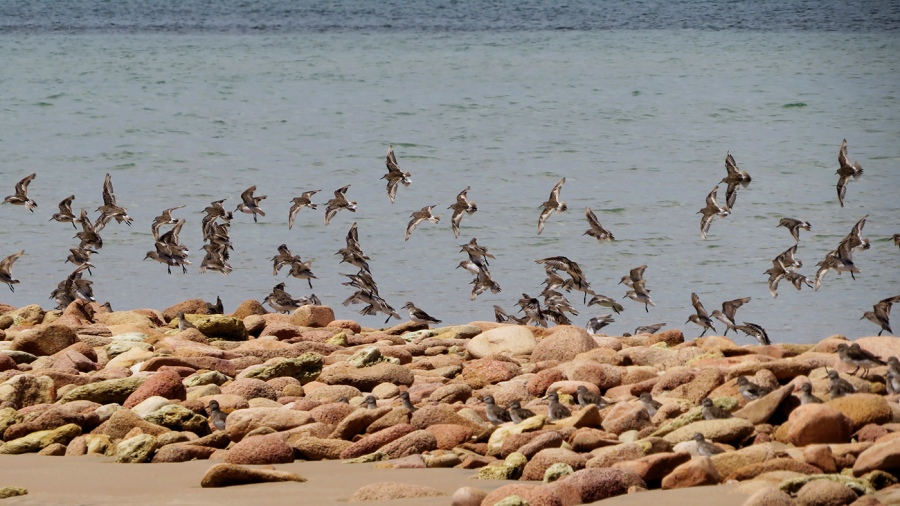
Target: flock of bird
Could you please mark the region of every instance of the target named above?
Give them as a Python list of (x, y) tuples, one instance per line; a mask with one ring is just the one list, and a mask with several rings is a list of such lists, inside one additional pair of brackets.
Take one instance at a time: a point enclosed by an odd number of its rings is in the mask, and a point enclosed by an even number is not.
[[(621, 313), (624, 307), (614, 298), (594, 292), (579, 265), (563, 255), (535, 260), (545, 268), (546, 277), (540, 298), (523, 293), (517, 304), (521, 318), (494, 305), (496, 321), (511, 321), (529, 325), (572, 324), (567, 315), (579, 315), (564, 293), (583, 292), (583, 301), (588, 307), (596, 305)], [(112, 220), (131, 226), (133, 220), (116, 200), (110, 174), (106, 174), (102, 189), (103, 205), (97, 208), (98, 216), (93, 222), (84, 208), (77, 217), (72, 210), (74, 194), (64, 198), (50, 220), (82, 227), (75, 236), (79, 241), (65, 261), (75, 264), (75, 270), (50, 294), (61, 309), (76, 299), (95, 300), (90, 280), (83, 277), (85, 271), (92, 275), (91, 255), (103, 247), (101, 232)], [(796, 256), (802, 230), (811, 231), (810, 222), (785, 217), (777, 224), (788, 230), (796, 243), (772, 260), (773, 267), (765, 271), (771, 295), (776, 298), (779, 281), (789, 280), (799, 291), (803, 285), (818, 290), (827, 271), (859, 273), (852, 254), (870, 248), (870, 241), (861, 235), (868, 215), (859, 220), (847, 236), (820, 263), (813, 282), (796, 270), (804, 265)], [(234, 270), (229, 264), (229, 253), (233, 248), (228, 231), (235, 212), (251, 214), (255, 222), (266, 215), (261, 203), (268, 197), (257, 194), (255, 184), (241, 193), (241, 201), (231, 212), (224, 207), (225, 198), (206, 206), (201, 223), (205, 251), (199, 271), (216, 271), (226, 275)], [(346, 246), (337, 252), (342, 261), (358, 269), (344, 284), (355, 289), (342, 305), (363, 304), (360, 315), (385, 314), (388, 319), (401, 317), (379, 293), (366, 256), (360, 245), (355, 221), (346, 236)], [(162, 263), (170, 274), (173, 266), (187, 272), (190, 251), (178, 238), (186, 219), (172, 217), (183, 205), (166, 209), (150, 224), (155, 246), (144, 257)], [(706, 240), (713, 220), (731, 215), (739, 190), (748, 187), (753, 178), (739, 167), (729, 152), (725, 160), (726, 176), (708, 193), (700, 224), (701, 239)], [(725, 331), (741, 331), (766, 345), (771, 342), (762, 326), (749, 322), (737, 325), (736, 311), (751, 300), (749, 296), (722, 302), (722, 309), (708, 314), (696, 293), (692, 293), (691, 302), (695, 312), (686, 319), (702, 327), (701, 337), (709, 330), (716, 332), (713, 317), (725, 325)], [(488, 290), (498, 294), (502, 289), (490, 272), (489, 259), (496, 258), (474, 237), (459, 250), (468, 256), (456, 266), (473, 274), (471, 300)], [(273, 274), (277, 276), (282, 268), (288, 268), (288, 275), (306, 281), (312, 290), (312, 260), (305, 261), (282, 244), (273, 260)], [(640, 265), (619, 281), (628, 287), (625, 297), (645, 306), (646, 313), (654, 304), (644, 275), (648, 265)], [(411, 183), (411, 173), (402, 170), (391, 145), (385, 155), (387, 196), (393, 204), (401, 184), (407, 188)], [(305, 304), (321, 304), (317, 296), (295, 298), (285, 291), (285, 283), (277, 283), (264, 302), (278, 312), (288, 312)], [(843, 206), (848, 183), (864, 173), (859, 163), (849, 161), (846, 139), (840, 147), (837, 190), (839, 204)], [(541, 234), (551, 216), (569, 210), (560, 195), (567, 178), (561, 178), (541, 205), (537, 221), (537, 234)], [(462, 218), (477, 212), (478, 206), (468, 198), (468, 185), (448, 208), (452, 210), (451, 229), (458, 239)], [(357, 211), (357, 203), (348, 199), (349, 184), (334, 191), (334, 197), (325, 203), (324, 223), (327, 227), (338, 211)], [(884, 298), (862, 316), (881, 327), (881, 332), (891, 333), (889, 317), (892, 304), (900, 301), (900, 296)], [(17, 183), (14, 194), (6, 197), (4, 203), (22, 205), (33, 213), (38, 204), (28, 196), (28, 188), (36, 176), (32, 173)], [(312, 198), (322, 190), (309, 190), (292, 199), (288, 214), (289, 230), (303, 208), (318, 209)], [(603, 243), (616, 240), (588, 206), (584, 211), (589, 227), (584, 233)], [(436, 204), (412, 213), (405, 232), (405, 241), (423, 222), (439, 223), (441, 217), (433, 214)], [(24, 249), (0, 260), (0, 281), (7, 283), (12, 291), (19, 281), (10, 274), (13, 264), (23, 254)], [(612, 313), (592, 317), (585, 326), (593, 334), (614, 321)], [(430, 323), (439, 322), (409, 301), (405, 306), (413, 320)], [(721, 183), (727, 184), (724, 207), (718, 204), (716, 193)], [(659, 331), (666, 323), (638, 327), (635, 332)], [(900, 247), (900, 234), (893, 235), (893, 242)], [(172, 225), (163, 233), (162, 226)]]

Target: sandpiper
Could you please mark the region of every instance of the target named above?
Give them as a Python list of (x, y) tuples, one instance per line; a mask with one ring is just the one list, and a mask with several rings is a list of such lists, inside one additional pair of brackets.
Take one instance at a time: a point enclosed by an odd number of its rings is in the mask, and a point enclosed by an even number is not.
[(554, 256), (536, 260), (535, 262), (544, 265), (545, 269), (550, 268), (557, 270), (563, 270), (570, 276), (571, 282), (567, 287), (584, 293), (584, 301), (586, 304), (588, 295), (592, 296), (597, 294), (590, 288), (590, 285), (578, 263), (564, 256)]
[(285, 283), (279, 283), (274, 286), (272, 292), (263, 301), (278, 313), (290, 313), (297, 309), (301, 306), (300, 301), (294, 298), (284, 290), (285, 286)]
[(317, 204), (311, 202), (311, 197), (322, 190), (312, 190), (303, 192), (300, 196), (295, 197), (291, 200), (292, 204), (289, 210), (289, 215), (288, 220), (289, 230), (292, 229), (293, 224), (298, 213), (304, 207), (308, 207), (313, 210), (317, 209)]
[(697, 444), (697, 452), (699, 456), (709, 457), (724, 453), (725, 450), (706, 440), (703, 434), (698, 432), (694, 434), (692, 438)]
[(716, 333), (716, 331), (709, 316), (696, 293), (692, 293), (691, 298), (692, 304), (695, 309), (696, 313), (689, 316), (687, 322), (692, 322), (702, 327), (704, 331), (697, 337), (702, 337), (708, 329)]
[(866, 377), (870, 368), (887, 364), (882, 359), (870, 352), (860, 347), (859, 343), (852, 343), (849, 347), (846, 343), (842, 343), (837, 346), (837, 350), (840, 360), (850, 365), (856, 366), (856, 369), (849, 374), (854, 375), (861, 367), (864, 371), (862, 377)]
[(428, 221), (432, 223), (438, 223), (440, 220), (440, 216), (436, 216), (432, 214), (432, 210), (436, 206), (432, 205), (430, 206), (426, 206), (410, 214), (411, 220), (408, 222), (405, 233), (405, 240), (408, 241), (411, 234), (418, 225), (423, 221)]
[(548, 417), (550, 421), (557, 421), (571, 416), (571, 411), (559, 401), (558, 394), (555, 392), (550, 392), (544, 398), (549, 400)]
[(653, 398), (650, 392), (644, 392), (640, 394), (639, 398), (643, 408), (645, 409), (650, 417), (653, 417), (658, 411), (658, 410), (662, 405), (662, 403), (654, 399)]
[(411, 183), (411, 174), (401, 170), (394, 153), (393, 147), (391, 144), (387, 151), (385, 162), (388, 172), (380, 179), (387, 179), (387, 184), (386, 188), (390, 200), (393, 205), (397, 190), (400, 183), (408, 187)]
[(547, 322), (540, 304), (540, 301), (536, 298), (532, 297), (525, 293), (523, 293), (517, 304), (520, 308), (520, 312), (524, 312), (527, 319), (527, 324), (533, 324), (536, 326), (540, 326), (547, 327)]
[(839, 373), (834, 370), (830, 370), (827, 375), (830, 381), (830, 387), (829, 392), (832, 399), (855, 393), (856, 389), (853, 385), (846, 380), (840, 377)]
[(511, 315), (510, 315), (504, 310), (500, 307), (494, 304), (494, 308), (495, 322), (500, 323), (511, 322), (519, 324), (527, 324), (528, 320), (527, 317), (521, 318)]
[[(494, 259), (496, 257), (488, 251), (487, 247), (479, 245), (477, 242), (477, 238), (473, 238), (466, 244), (461, 245), (461, 252), (466, 252), (469, 257), (469, 260), (483, 270), (487, 270), (489, 266), (488, 258)], [(466, 266), (466, 270), (472, 270)], [(460, 266), (464, 266), (461, 263)]]
[(598, 305), (612, 309), (617, 314), (621, 313), (624, 309), (624, 307), (616, 301), (610, 297), (603, 295), (599, 294), (594, 296), (588, 301), (587, 305), (590, 306), (594, 305)]
[(799, 243), (799, 230), (802, 229), (809, 231), (811, 231), (811, 226), (809, 222), (803, 221), (797, 219), (784, 217), (786, 218), (781, 218), (778, 226), (782, 226), (787, 228), (791, 234), (795, 241)]
[(94, 228), (93, 223), (88, 219), (86, 210), (82, 208), (79, 220), (78, 220), (82, 227), (82, 231), (73, 236), (80, 239), (79, 249), (101, 249), (103, 244), (103, 243), (98, 231)]
[(896, 356), (892, 356), (887, 359), (888, 369), (886, 379), (886, 385), (889, 393), (893, 394), (900, 393), (900, 361)]
[(483, 398), (485, 405), (485, 413), (489, 422), (495, 425), (499, 425), (511, 420), (510, 416), (506, 409), (496, 404), (492, 395), (488, 395)]
[(92, 280), (81, 279), (83, 271), (88, 269), (88, 264), (82, 264), (77, 267), (67, 278), (58, 284), (56, 289), (51, 292), (50, 297), (58, 302), (58, 308), (63, 310), (70, 304), (78, 299), (90, 301), (96, 301), (93, 295)]
[(278, 253), (272, 258), (273, 264), (273, 275), (277, 275), (283, 266), (288, 266), (295, 262), (302, 262), (302, 258), (292, 253), (286, 244), (282, 244), (277, 247)]
[(628, 291), (624, 296), (637, 302), (645, 304), (645, 311), (649, 313), (649, 309), (648, 306), (655, 306), (655, 304), (650, 298), (649, 294), (649, 290), (644, 288), (643, 284), (636, 284), (634, 290)]
[(666, 323), (658, 323), (650, 325), (636, 327), (634, 334), (642, 334), (644, 333), (649, 334), (653, 334), (657, 333), (660, 329), (666, 325)]
[(735, 311), (744, 304), (750, 302), (751, 296), (727, 301), (722, 303), (722, 310), (713, 310), (711, 316), (726, 324), (726, 328), (723, 335), (727, 335), (728, 329), (735, 329)]
[(585, 211), (585, 215), (590, 227), (583, 235), (588, 235), (596, 238), (600, 242), (610, 242), (616, 240), (612, 233), (604, 228), (590, 207), (587, 207)]
[(846, 189), (851, 177), (855, 180), (859, 179), (864, 172), (861, 166), (857, 161), (851, 164), (847, 150), (847, 142), (844, 138), (838, 155), (839, 169), (835, 172), (839, 177), (836, 187), (840, 207), (844, 206), (843, 200), (846, 195)]
[(513, 422), (517, 424), (528, 418), (536, 416), (534, 412), (526, 408), (521, 407), (520, 401), (514, 400), (509, 403), (508, 408), (509, 415)]
[(68, 222), (72, 223), (73, 227), (77, 229), (78, 218), (73, 213), (71, 205), (75, 197), (74, 195), (71, 195), (63, 200), (58, 204), (59, 212), (54, 214), (51, 218), (51, 221), (64, 222)]
[(701, 237), (704, 241), (707, 239), (707, 235), (711, 225), (712, 220), (717, 216), (724, 217), (729, 214), (728, 208), (722, 208), (717, 204), (716, 195), (718, 188), (717, 184), (706, 197), (706, 206), (700, 210), (697, 214), (702, 214), (700, 225)]
[(378, 405), (377, 404), (377, 399), (372, 395), (368, 395), (364, 397), (363, 402), (368, 410), (372, 410), (377, 409)]
[(738, 390), (742, 397), (749, 401), (758, 399), (767, 395), (770, 391), (769, 389), (761, 386), (754, 383), (744, 376), (738, 376), (737, 381)]
[(739, 330), (743, 332), (747, 335), (756, 338), (760, 345), (765, 346), (772, 344), (765, 330), (760, 325), (744, 321), (743, 325), (735, 326), (735, 330)]
[(208, 314), (224, 314), (224, 307), (221, 298), (217, 295), (215, 304), (207, 302), (207, 310)]
[(155, 244), (155, 251), (148, 251), (144, 259), (152, 259), (167, 265), (167, 272), (171, 275), (171, 266), (180, 266), (185, 274), (187, 272), (186, 265), (192, 264), (183, 254), (163, 242), (157, 241)]
[(312, 259), (306, 262), (298, 261), (292, 262), (289, 275), (299, 279), (307, 279), (310, 289), (312, 289), (311, 279), (318, 279), (311, 270)]
[(632, 287), (636, 284), (643, 284), (644, 282), (643, 275), (648, 266), (646, 265), (642, 265), (635, 268), (631, 269), (627, 276), (623, 276), (618, 284), (624, 284), (627, 286)]
[(421, 324), (439, 324), (441, 321), (429, 315), (424, 311), (417, 307), (411, 302), (407, 302), (402, 308), (408, 310), (411, 321)]
[(186, 319), (184, 312), (178, 312), (176, 316), (178, 323), (177, 325), (179, 330), (182, 331), (186, 330), (190, 328), (197, 328), (193, 324)]
[(216, 430), (225, 430), (226, 424), (227, 414), (220, 410), (220, 404), (215, 400), (211, 400), (207, 406), (209, 418), (209, 421), (212, 423)]
[(893, 333), (890, 326), (890, 322), (889, 318), (891, 309), (893, 303), (900, 303), (900, 295), (882, 299), (873, 306), (873, 311), (866, 311), (860, 319), (864, 318), (880, 326), (881, 329), (878, 334), (879, 336), (886, 330), (889, 334)]
[(594, 334), (598, 334), (601, 329), (616, 321), (611, 317), (613, 316), (608, 314), (606, 315), (602, 315), (589, 319), (585, 326), (588, 333)]
[(15, 186), (15, 194), (5, 197), (4, 202), (16, 205), (23, 205), (33, 213), (37, 206), (36, 202), (27, 196), (27, 190), (30, 183), (37, 175), (33, 173), (20, 180)]
[(727, 184), (726, 193), (726, 201), (727, 209), (733, 208), (736, 198), (736, 193), (739, 186), (746, 188), (752, 180), (750, 176), (746, 171), (740, 170), (729, 151), (726, 155), (725, 166), (727, 173), (726, 177), (720, 181)]
[(477, 211), (477, 206), (474, 202), (470, 202), (467, 197), (467, 193), (470, 189), (470, 186), (468, 186), (458, 194), (456, 198), (456, 202), (447, 208), (453, 210), (451, 218), (451, 227), (455, 237), (458, 238), (460, 234), (459, 225), (464, 215), (470, 215)]
[(111, 175), (107, 173), (104, 180), (102, 195), (104, 204), (96, 209), (100, 214), (97, 220), (94, 224), (94, 229), (98, 232), (103, 229), (108, 222), (114, 218), (117, 223), (124, 223), (130, 227), (133, 220), (127, 213), (127, 209), (118, 205), (117, 204), (111, 180)]
[(595, 405), (601, 408), (605, 407), (609, 404), (600, 394), (589, 391), (584, 385), (580, 385), (576, 391), (576, 398), (578, 405), (582, 406)]
[(254, 192), (256, 191), (256, 185), (253, 185), (242, 192), (241, 197), (242, 202), (236, 207), (235, 212), (240, 211), (245, 213), (252, 214), (254, 222), (257, 222), (257, 215), (265, 216), (265, 212), (259, 207), (260, 202), (266, 198), (266, 195), (260, 196), (254, 196)]
[(822, 404), (824, 401), (820, 398), (816, 396), (812, 393), (812, 386), (810, 382), (806, 382), (801, 385), (801, 390), (800, 399), (801, 405), (812, 404)]
[(355, 213), (358, 204), (354, 201), (349, 201), (346, 197), (346, 193), (351, 185), (347, 185), (334, 191), (334, 198), (329, 200), (326, 204), (324, 220), (326, 227), (339, 210), (345, 209)]
[(70, 262), (77, 266), (86, 265), (86, 268), (91, 275), (92, 273), (89, 267), (95, 267), (90, 261), (90, 255), (96, 252), (92, 250), (78, 247), (80, 248), (70, 248), (70, 255), (67, 256), (66, 262)]
[[(178, 222), (172, 217), (171, 213), (176, 210), (185, 207), (185, 205), (181, 205), (163, 210), (159, 216), (155, 217), (151, 225), (151, 231), (155, 240), (159, 240), (159, 230), (162, 225), (171, 224), (175, 224)], [(60, 208), (62, 212), (62, 202)]]
[(538, 220), (537, 233), (540, 235), (550, 214), (555, 211), (558, 214), (567, 210), (567, 204), (559, 199), (561, 189), (567, 178), (563, 177), (553, 188), (548, 199), (542, 203), (543, 210), (542, 210)]
[(412, 404), (408, 391), (404, 391), (399, 394), (399, 399), (400, 397), (402, 406), (411, 412), (415, 412), (417, 408)]
[(710, 398), (705, 398), (702, 402), (702, 415), (705, 420), (721, 419), (730, 418), (732, 417), (731, 413), (723, 409), (716, 406)]
[(896, 234), (893, 234), (892, 239), (895, 245), (896, 246), (900, 247), (900, 233)]

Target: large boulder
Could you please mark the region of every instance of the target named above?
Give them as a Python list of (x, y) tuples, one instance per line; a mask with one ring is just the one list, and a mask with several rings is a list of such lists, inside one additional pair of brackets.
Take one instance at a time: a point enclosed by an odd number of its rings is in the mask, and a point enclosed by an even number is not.
[(201, 488), (211, 488), (258, 483), (281, 482), (289, 481), (305, 483), (306, 479), (292, 472), (266, 469), (255, 469), (233, 464), (217, 464), (210, 468), (201, 480)]
[(206, 336), (211, 339), (218, 339), (232, 341), (246, 341), (250, 336), (242, 320), (233, 316), (217, 315), (194, 315), (186, 314), (184, 318)]
[(159, 396), (166, 399), (177, 400), (185, 400), (187, 394), (186, 389), (178, 372), (168, 369), (154, 373), (135, 390), (125, 401), (123, 406), (127, 408), (132, 408), (150, 397)]
[(510, 356), (531, 354), (535, 348), (537, 342), (532, 332), (524, 326), (516, 325), (504, 325), (483, 332), (474, 337), (467, 343), (466, 348), (470, 355), (475, 358), (483, 358), (493, 355), (505, 355)]
[(11, 348), (13, 350), (26, 352), (39, 356), (43, 356), (52, 355), (79, 341), (76, 333), (69, 326), (54, 324), (38, 327), (28, 332), (24, 332), (14, 339)]
[(896, 475), (900, 474), (900, 439), (892, 439), (885, 442), (876, 444), (867, 449), (860, 454), (853, 465), (853, 473), (857, 476), (861, 476), (876, 469)]
[(597, 344), (588, 332), (584, 328), (567, 325), (556, 326), (552, 334), (541, 339), (537, 344), (532, 354), (532, 361), (536, 362), (546, 360), (556, 360), (560, 362), (565, 362), (571, 360), (578, 354), (597, 348)]
[(797, 407), (789, 416), (788, 423), (788, 437), (790, 442), (797, 446), (803, 446), (820, 443), (844, 443), (848, 442), (852, 433), (853, 425), (852, 420), (835, 408), (826, 404), (808, 404)]
[(257, 465), (290, 463), (294, 461), (294, 449), (277, 434), (267, 434), (258, 436), (252, 436), (245, 438), (229, 449), (225, 456), (225, 462), (232, 464)]
[(232, 412), (227, 417), (225, 430), (233, 441), (240, 441), (250, 432), (261, 427), (269, 427), (277, 432), (292, 429), (313, 422), (312, 416), (307, 412), (281, 408), (258, 407), (258, 408), (239, 409)]
[(133, 376), (124, 378), (107, 380), (75, 387), (67, 392), (59, 399), (60, 404), (79, 400), (88, 400), (102, 405), (114, 403), (123, 404), (129, 396), (135, 392), (147, 378), (146, 377)]
[(728, 418), (722, 419), (705, 420), (694, 422), (673, 431), (662, 437), (667, 441), (673, 444), (691, 440), (694, 434), (699, 432), (704, 435), (706, 439), (716, 442), (730, 443), (739, 442), (754, 433), (754, 425), (745, 419), (739, 418)]
[(542, 480), (545, 472), (552, 464), (559, 463), (567, 464), (575, 470), (583, 469), (587, 460), (584, 456), (573, 451), (561, 448), (548, 448), (538, 452), (528, 461), (523, 472), (522, 480)]
[(488, 385), (510, 380), (521, 374), (521, 368), (519, 364), (511, 360), (496, 356), (483, 359), (477, 359), (466, 363), (463, 368), (462, 373), (463, 380), (472, 388), (482, 388)]
[(304, 305), (295, 310), (291, 315), (289, 320), (291, 324), (301, 327), (325, 327), (335, 320), (334, 310), (328, 306)]
[(310, 382), (316, 380), (322, 371), (323, 365), (323, 360), (321, 355), (311, 352), (307, 352), (295, 358), (287, 358), (276, 363), (253, 371), (246, 374), (245, 377), (254, 378), (265, 381), (279, 377), (290, 377), (299, 380), (302, 385)]
[(56, 391), (53, 379), (47, 376), (38, 376), (28, 373), (22, 373), (13, 377), (0, 384), (0, 404), (7, 403), (19, 409), (33, 405), (53, 403), (56, 399)]
[(357, 368), (345, 362), (341, 362), (324, 367), (317, 381), (330, 385), (348, 385), (363, 391), (370, 391), (380, 383), (389, 383), (407, 386), (412, 385), (414, 378), (413, 373), (405, 366), (395, 364), (388, 362), (381, 362), (371, 366), (362, 368)]
[(634, 487), (638, 489), (646, 488), (646, 483), (636, 474), (624, 469), (582, 469), (552, 484), (549, 488), (561, 499), (563, 504), (569, 505), (594, 503), (598, 501), (627, 493), (630, 488)]
[(849, 418), (853, 423), (853, 430), (856, 431), (868, 424), (877, 424), (879, 425), (892, 422), (893, 418), (892, 410), (883, 396), (875, 394), (863, 393), (856, 393), (830, 400), (826, 404), (835, 408)]

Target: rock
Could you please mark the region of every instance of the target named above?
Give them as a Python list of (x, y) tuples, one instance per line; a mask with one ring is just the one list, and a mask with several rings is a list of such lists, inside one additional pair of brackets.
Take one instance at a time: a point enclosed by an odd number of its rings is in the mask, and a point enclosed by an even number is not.
[(143, 433), (157, 436), (169, 431), (169, 429), (153, 424), (142, 419), (130, 410), (126, 409), (119, 409), (113, 413), (102, 427), (103, 431), (102, 433), (112, 439), (123, 439), (130, 432), (136, 428)]
[(153, 463), (161, 463), (184, 462), (195, 460), (207, 460), (218, 449), (211, 447), (199, 446), (192, 444), (169, 444), (158, 448), (151, 461)]
[(75, 424), (68, 424), (55, 429), (33, 432), (27, 435), (5, 443), (0, 446), (0, 454), (12, 454), (33, 453), (41, 450), (54, 443), (67, 444), (74, 438), (81, 434), (81, 427)]
[(302, 327), (326, 327), (335, 320), (334, 312), (332, 308), (328, 306), (304, 305), (295, 310), (291, 315), (289, 322), (294, 325)]
[(53, 379), (47, 376), (38, 376), (28, 373), (22, 373), (13, 377), (0, 384), (0, 404), (6, 403), (19, 409), (33, 405), (53, 403), (56, 399), (56, 391)]
[(699, 456), (677, 467), (669, 474), (662, 479), (661, 485), (663, 489), (669, 489), (718, 484), (722, 481), (721, 477), (717, 471), (715, 466), (710, 458)]
[(260, 407), (256, 408), (239, 409), (231, 412), (226, 419), (226, 427), (225, 431), (233, 441), (241, 441), (247, 434), (261, 427), (268, 427), (276, 431), (284, 431), (305, 425), (314, 421), (311, 415), (307, 412), (281, 408)]
[(136, 389), (124, 402), (123, 407), (130, 408), (151, 397), (158, 396), (168, 399), (177, 400), (185, 400), (187, 393), (181, 377), (177, 372), (170, 370), (163, 370), (153, 374)]
[(439, 449), (450, 450), (457, 447), (470, 440), (475, 432), (472, 428), (456, 424), (438, 424), (429, 426), (426, 430), (433, 434), (437, 441), (436, 448)]
[(770, 444), (762, 444), (749, 446), (735, 451), (730, 451), (710, 457), (721, 476), (726, 477), (731, 476), (739, 469), (750, 465), (762, 463), (780, 456), (779, 452), (776, 452)]
[(621, 434), (626, 431), (633, 430), (639, 431), (651, 425), (652, 421), (646, 410), (639, 404), (621, 403), (617, 403), (611, 408), (607, 412), (601, 424), (604, 430), (616, 434)]
[(250, 436), (243, 439), (228, 450), (225, 456), (225, 462), (232, 464), (258, 465), (265, 464), (278, 464), (294, 462), (294, 449), (289, 445), (277, 434), (267, 434), (258, 436)]
[(573, 359), (577, 354), (591, 350), (598, 346), (589, 333), (584, 328), (567, 325), (556, 326), (552, 334), (543, 338), (537, 343), (531, 356), (531, 361), (536, 362), (546, 360), (556, 360), (560, 362), (565, 362)]
[(523, 480), (542, 480), (545, 472), (552, 464), (559, 463), (564, 463), (570, 465), (573, 469), (578, 470), (583, 469), (587, 460), (584, 456), (575, 452), (561, 448), (549, 448), (540, 451), (533, 456), (526, 465), (522, 477)]
[(263, 469), (253, 469), (238, 465), (230, 464), (217, 464), (210, 468), (201, 480), (201, 487), (206, 488), (211, 488), (258, 483), (284, 482), (288, 481), (299, 482), (305, 482), (306, 479), (292, 472)]
[(457, 402), (466, 402), (472, 395), (472, 388), (468, 385), (464, 383), (457, 383), (442, 386), (434, 390), (428, 398), (429, 402), (441, 404), (451, 404)]
[(369, 391), (381, 383), (389, 382), (399, 386), (411, 386), (414, 380), (413, 374), (407, 367), (387, 362), (381, 362), (369, 367), (359, 369), (345, 362), (325, 366), (317, 381), (330, 385), (348, 385), (363, 391)]
[(437, 449), (437, 441), (434, 435), (426, 430), (416, 430), (397, 439), (381, 447), (380, 451), (386, 454), (393, 459), (400, 458), (415, 454), (420, 454)]
[(305, 397), (310, 400), (326, 403), (338, 402), (342, 398), (347, 399), (351, 399), (362, 396), (361, 391), (355, 387), (344, 385), (324, 385), (316, 387), (313, 391), (306, 393)]
[(45, 356), (52, 355), (79, 341), (75, 332), (66, 325), (51, 324), (43, 327), (38, 327), (31, 331), (23, 333), (14, 339), (11, 348), (13, 350), (26, 352), (38, 356)]
[(770, 486), (761, 489), (750, 495), (743, 504), (742, 506), (794, 506), (794, 502), (790, 495), (775, 487)]
[(359, 350), (350, 357), (347, 362), (354, 367), (359, 368), (369, 367), (378, 363), (383, 362), (399, 363), (399, 361), (394, 361), (384, 357), (378, 347), (370, 346)]
[(802, 487), (797, 494), (796, 499), (797, 504), (803, 506), (842, 506), (847, 505), (855, 501), (858, 497), (855, 492), (843, 484), (828, 480), (812, 480)]
[(517, 452), (513, 452), (501, 463), (493, 463), (480, 468), (478, 473), (477, 478), (481, 480), (515, 480), (520, 478), (527, 463), (526, 457), (522, 454)]
[(210, 339), (218, 339), (230, 341), (247, 341), (249, 334), (241, 319), (233, 316), (217, 315), (198, 315), (186, 314), (185, 317), (198, 330)]
[(53, 443), (38, 452), (39, 455), (46, 456), (65, 456), (67, 446), (60, 443)]
[(532, 459), (538, 453), (546, 449), (553, 448), (558, 448), (562, 447), (564, 440), (558, 431), (546, 431), (534, 437), (527, 443), (514, 450), (524, 455), (528, 459)]
[(269, 399), (275, 401), (278, 397), (278, 393), (273, 387), (262, 380), (254, 378), (239, 378), (223, 386), (221, 391), (225, 394), (229, 394), (238, 395), (248, 400), (256, 398), (260, 398)]
[(258, 369), (247, 375), (245, 377), (258, 379), (263, 381), (267, 381), (279, 377), (289, 377), (297, 379), (302, 384), (308, 383), (317, 379), (322, 372), (323, 364), (322, 356), (316, 353), (310, 352), (302, 354), (298, 357), (285, 359), (275, 364)]
[(393, 482), (380, 482), (366, 485), (355, 491), (350, 498), (348, 502), (382, 501), (400, 499), (406, 499), (430, 497), (440, 497), (448, 495), (443, 492), (433, 488), (424, 486)]
[(560, 480), (547, 487), (551, 489), (563, 504), (569, 505), (593, 503), (605, 499), (627, 493), (632, 488), (645, 489), (647, 485), (636, 475), (625, 470), (619, 469), (600, 469), (596, 468), (577, 471), (571, 475)]
[(65, 403), (80, 400), (87, 400), (101, 404), (108, 404), (112, 403), (123, 404), (127, 398), (137, 390), (137, 388), (147, 379), (144, 377), (131, 377), (106, 380), (95, 383), (91, 383), (73, 388), (60, 398), (59, 403)]
[(556, 382), (563, 381), (567, 379), (563, 373), (558, 368), (549, 368), (540, 371), (529, 380), (526, 387), (529, 394), (534, 397), (542, 397), (546, 394), (549, 387)]
[(748, 421), (741, 418), (729, 418), (725, 419), (703, 420), (694, 422), (673, 431), (662, 437), (667, 441), (674, 444), (690, 440), (694, 434), (699, 432), (704, 435), (706, 439), (714, 442), (729, 443), (740, 441), (753, 434), (755, 428), (753, 424)]
[(679, 466), (683, 464), (691, 459), (691, 455), (683, 453), (675, 453), (668, 452), (649, 455), (638, 459), (622, 462), (614, 464), (614, 468), (626, 470), (638, 476), (646, 483), (656, 482), (661, 480)]
[(788, 457), (767, 460), (763, 462), (749, 465), (739, 468), (725, 478), (728, 480), (736, 480), (740, 481), (752, 479), (762, 474), (774, 471), (790, 471), (807, 475), (822, 474), (821, 470), (808, 464), (793, 459)]
[(563, 506), (567, 505), (557, 496), (555, 486), (548, 486), (514, 483), (512, 484), (503, 486), (496, 489), (487, 494), (482, 503), (483, 506)]
[(853, 421), (835, 408), (826, 404), (808, 404), (800, 406), (790, 413), (788, 421), (788, 437), (791, 443), (797, 446), (802, 446), (819, 443), (847, 443), (852, 433)]
[(157, 438), (148, 434), (141, 434), (136, 436), (122, 441), (116, 446), (115, 459), (116, 463), (142, 463), (150, 461), (152, 454), (156, 448), (157, 442)]
[(339, 456), (340, 459), (351, 459), (372, 453), (386, 445), (394, 441), (415, 431), (414, 427), (408, 424), (403, 424), (390, 427), (364, 437), (347, 447)]
[(383, 416), (392, 411), (392, 408), (386, 406), (373, 409), (357, 409), (342, 420), (328, 438), (352, 440), (354, 436), (365, 433), (368, 426)]
[(529, 355), (533, 352), (537, 343), (533, 333), (524, 326), (516, 325), (504, 325), (481, 333), (472, 338), (465, 346), (471, 356), (477, 359), (484, 358), (493, 355), (504, 355), (508, 356)]
[(793, 385), (789, 384), (777, 389), (761, 398), (750, 402), (742, 408), (732, 413), (734, 417), (746, 419), (755, 425), (766, 423), (769, 419), (778, 409), (784, 401), (790, 397), (794, 389)]
[(826, 404), (835, 408), (848, 417), (853, 423), (853, 432), (868, 424), (879, 424), (890, 423), (893, 419), (893, 415), (888, 403), (883, 396), (875, 394), (863, 393), (856, 393), (833, 399), (828, 401)]
[(325, 460), (337, 460), (353, 443), (349, 441), (334, 439), (327, 439), (311, 436), (303, 436), (299, 437), (290, 437), (288, 442), (294, 450), (296, 458), (312, 461)]
[(542, 482), (545, 484), (555, 482), (562, 478), (570, 475), (575, 472), (573, 468), (567, 464), (561, 463), (555, 463), (546, 469)]
[(192, 432), (200, 436), (205, 435), (209, 432), (209, 425), (206, 417), (198, 414), (180, 405), (171, 404), (162, 407), (146, 416), (145, 421), (177, 431), (185, 431)]
[(462, 375), (463, 380), (472, 388), (482, 388), (488, 385), (510, 380), (521, 374), (521, 368), (515, 361), (498, 356), (482, 359), (478, 359), (468, 362), (463, 366)]
[(0, 499), (4, 499), (18, 496), (25, 495), (29, 492), (25, 488), (8, 486), (0, 487)]
[(878, 443), (863, 451), (857, 458), (853, 466), (853, 475), (860, 476), (875, 470), (885, 471), (896, 475), (900, 474), (900, 439), (893, 439), (882, 443)]
[(451, 506), (480, 506), (487, 495), (486, 491), (473, 487), (464, 487), (457, 489), (451, 497)]

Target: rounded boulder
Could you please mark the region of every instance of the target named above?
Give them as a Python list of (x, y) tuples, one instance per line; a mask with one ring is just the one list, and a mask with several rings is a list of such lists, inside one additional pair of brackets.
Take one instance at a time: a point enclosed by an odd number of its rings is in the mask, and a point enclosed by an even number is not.
[(493, 355), (505, 355), (510, 356), (531, 354), (535, 349), (537, 342), (531, 330), (519, 325), (505, 325), (478, 334), (467, 343), (466, 348), (470, 355), (476, 358), (483, 358)]

